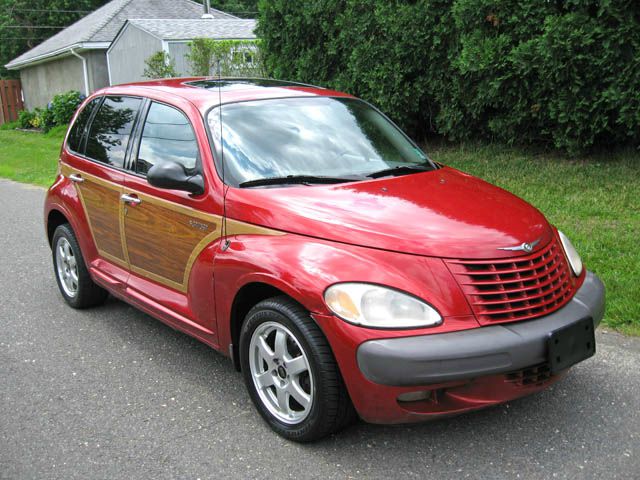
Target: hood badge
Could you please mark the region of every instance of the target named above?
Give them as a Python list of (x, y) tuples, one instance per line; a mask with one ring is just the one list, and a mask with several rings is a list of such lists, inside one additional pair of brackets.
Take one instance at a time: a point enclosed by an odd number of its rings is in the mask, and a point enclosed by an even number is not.
[(516, 251), (523, 251), (527, 253), (531, 253), (534, 249), (540, 242), (541, 238), (533, 241), (529, 243), (525, 242), (520, 245), (509, 247), (498, 247), (497, 250)]

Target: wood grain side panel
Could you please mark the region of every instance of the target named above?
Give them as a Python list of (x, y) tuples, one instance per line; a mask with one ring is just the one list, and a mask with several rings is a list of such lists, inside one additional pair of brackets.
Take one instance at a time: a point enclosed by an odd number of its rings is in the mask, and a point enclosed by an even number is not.
[(133, 207), (128, 207), (125, 219), (125, 233), (129, 260), (132, 269), (141, 270), (145, 273), (153, 274), (152, 278), (160, 277), (169, 280), (169, 285), (176, 287), (186, 286), (185, 274), (193, 252), (200, 246), (202, 241), (208, 237), (212, 239), (219, 237), (219, 222), (206, 222), (200, 219), (194, 219), (191, 215), (153, 203), (143, 201), (140, 205)]
[(116, 189), (93, 182), (89, 180), (84, 180), (86, 181), (78, 186), (81, 196), (90, 224), (95, 243), (97, 248), (100, 253), (105, 253), (110, 256), (122, 261), (126, 260), (123, 250), (119, 217), (120, 211), (120, 192)]
[[(142, 201), (141, 205), (124, 207), (119, 196), (125, 191), (119, 184), (77, 169), (62, 163), (60, 172), (67, 177), (75, 173), (80, 174), (85, 181), (76, 185), (88, 219), (91, 232), (100, 255), (105, 259), (145, 278), (150, 279), (184, 293), (187, 292), (190, 273), (196, 259), (208, 245), (221, 237), (222, 217), (150, 195), (131, 188), (126, 189), (127, 193), (137, 195)], [(226, 236), (245, 235), (284, 235), (284, 232), (235, 220), (227, 219), (225, 232)]]

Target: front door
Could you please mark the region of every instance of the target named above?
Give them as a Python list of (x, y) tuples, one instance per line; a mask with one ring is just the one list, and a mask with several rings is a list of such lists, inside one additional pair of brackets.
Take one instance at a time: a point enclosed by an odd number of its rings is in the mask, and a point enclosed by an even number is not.
[(144, 185), (137, 185), (135, 181), (126, 183), (124, 204), (124, 231), (130, 267), (132, 272), (155, 281), (183, 293), (187, 292), (191, 268), (198, 254), (212, 241), (220, 236), (220, 222), (219, 217), (201, 213), (189, 207), (146, 193), (142, 193), (142, 189), (147, 190)]
[[(162, 162), (177, 162), (188, 172), (196, 173), (201, 170), (198, 144), (192, 127), (186, 115), (178, 109), (161, 103), (151, 102), (139, 138), (139, 144), (135, 146), (135, 160), (131, 166), (131, 174), (126, 175), (123, 203), (124, 207), (124, 234), (131, 273), (129, 284), (131, 288), (182, 315), (213, 328), (213, 318), (198, 318), (187, 298), (192, 267), (198, 256), (208, 245), (220, 236), (221, 217), (203, 211), (204, 197), (195, 198), (186, 192), (159, 189), (150, 185), (146, 180), (146, 173), (153, 166)], [(213, 274), (204, 280), (212, 285), (199, 285), (212, 302)], [(149, 281), (162, 286), (165, 290), (160, 289)]]

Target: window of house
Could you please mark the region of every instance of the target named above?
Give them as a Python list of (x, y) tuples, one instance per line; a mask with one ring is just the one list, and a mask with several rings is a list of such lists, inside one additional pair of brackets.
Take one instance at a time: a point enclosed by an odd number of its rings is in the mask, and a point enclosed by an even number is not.
[(121, 96), (108, 96), (103, 102), (95, 116), (90, 128), (86, 148), (85, 155), (95, 160), (115, 167), (122, 168), (124, 164), (127, 147), (135, 119), (142, 102), (141, 98), (136, 98)]
[(67, 143), (69, 148), (73, 151), (82, 154), (84, 153), (83, 139), (86, 132), (88, 122), (93, 111), (102, 99), (101, 97), (97, 97), (88, 103), (79, 114), (69, 134)]
[(183, 166), (187, 172), (196, 170), (198, 155), (198, 145), (191, 125), (185, 114), (175, 108), (162, 104), (153, 102), (150, 106), (144, 126), (135, 168), (137, 173), (145, 175), (152, 166), (164, 162), (175, 162)]
[(236, 50), (232, 53), (233, 59), (233, 63), (235, 66), (250, 65), (254, 65), (254, 55), (252, 50)]

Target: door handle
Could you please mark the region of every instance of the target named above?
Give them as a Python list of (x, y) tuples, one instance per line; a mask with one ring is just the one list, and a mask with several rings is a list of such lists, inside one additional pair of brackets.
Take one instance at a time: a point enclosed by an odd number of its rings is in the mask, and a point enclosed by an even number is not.
[(81, 175), (77, 174), (72, 174), (68, 177), (72, 182), (76, 183), (80, 183), (84, 182), (84, 180)]
[(126, 194), (122, 194), (124, 195), (121, 195), (121, 200), (126, 203), (130, 205), (137, 205), (141, 203), (141, 200), (137, 197), (133, 195)]

